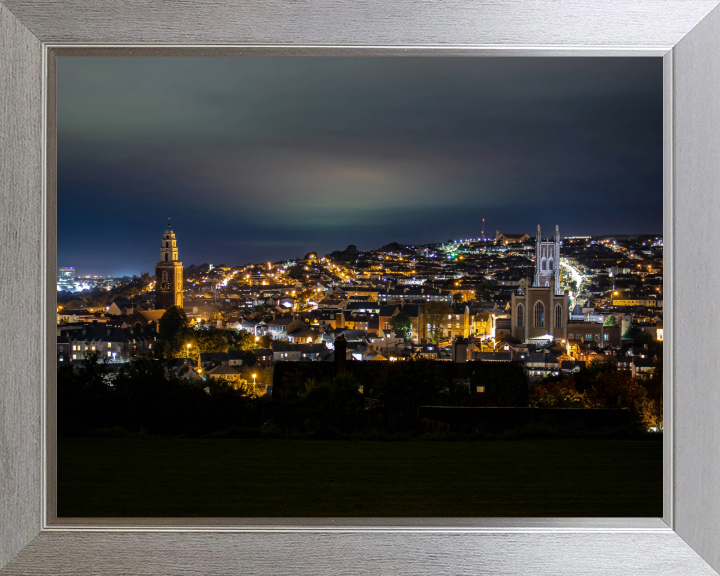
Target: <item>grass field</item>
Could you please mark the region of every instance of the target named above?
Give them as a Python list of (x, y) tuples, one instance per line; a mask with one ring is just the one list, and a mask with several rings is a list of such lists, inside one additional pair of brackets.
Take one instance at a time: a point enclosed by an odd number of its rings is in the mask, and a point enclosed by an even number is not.
[(365, 516), (369, 517), (508, 516), (662, 516), (662, 442), (652, 441), (593, 440), (563, 440), (456, 442), (364, 442), (284, 440), (212, 440), (144, 438), (58, 438), (58, 517), (242, 517)]

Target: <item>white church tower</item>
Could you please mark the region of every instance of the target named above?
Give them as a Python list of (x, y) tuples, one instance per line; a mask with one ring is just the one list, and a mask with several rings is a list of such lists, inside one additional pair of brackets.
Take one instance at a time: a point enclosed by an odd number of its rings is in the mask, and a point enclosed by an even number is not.
[(541, 226), (537, 225), (536, 248), (535, 276), (534, 287), (547, 287), (554, 286), (554, 294), (558, 296), (562, 296), (563, 292), (560, 281), (560, 244), (559, 225), (555, 225), (555, 235), (553, 240), (542, 241)]

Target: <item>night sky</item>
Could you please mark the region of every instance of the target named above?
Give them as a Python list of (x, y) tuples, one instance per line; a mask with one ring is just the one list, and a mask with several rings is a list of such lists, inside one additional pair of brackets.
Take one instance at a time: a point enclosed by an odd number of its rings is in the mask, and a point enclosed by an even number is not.
[(232, 265), (295, 258), (313, 250), (322, 254), (354, 244), (362, 251), (393, 242), (424, 243), (479, 236), (484, 216), (486, 236), (494, 236), (496, 230), (534, 235), (538, 222), (549, 235), (557, 222), (563, 235), (662, 232), (662, 62), (660, 58), (335, 58), (324, 57), (118, 58), (59, 57), (58, 62), (58, 266), (75, 266), (78, 275), (153, 274), (168, 216), (177, 235), (180, 259), (186, 265), (207, 263)]

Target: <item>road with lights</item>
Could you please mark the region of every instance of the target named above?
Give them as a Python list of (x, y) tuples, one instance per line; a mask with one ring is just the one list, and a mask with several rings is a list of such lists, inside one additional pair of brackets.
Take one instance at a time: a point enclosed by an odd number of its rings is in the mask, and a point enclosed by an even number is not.
[(578, 270), (566, 262), (561, 260), (561, 265), (569, 271), (573, 279), (576, 283), (577, 287), (578, 294), (581, 290), (581, 285), (585, 278)]

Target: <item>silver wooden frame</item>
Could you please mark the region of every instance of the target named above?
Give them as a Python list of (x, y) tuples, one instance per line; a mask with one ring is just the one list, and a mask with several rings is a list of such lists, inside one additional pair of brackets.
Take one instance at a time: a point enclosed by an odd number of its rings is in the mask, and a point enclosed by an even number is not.
[[(720, 309), (706, 304), (720, 278), (712, 242), (720, 201), (720, 0), (535, 0), (367, 1), (186, 0), (0, 0), (0, 300), (3, 312), (0, 329), (0, 574), (226, 574), (231, 572), (273, 574), (437, 574), (710, 575), (720, 568), (720, 408), (720, 388), (715, 382), (714, 329), (720, 325)], [(54, 516), (54, 369), (55, 218), (53, 81), (57, 54), (93, 53), (154, 53), (478, 55), (643, 55), (664, 58), (664, 236), (666, 245), (664, 334), (669, 353), (665, 354), (664, 518), (658, 519), (294, 519), (184, 521), (180, 520), (60, 521)]]

